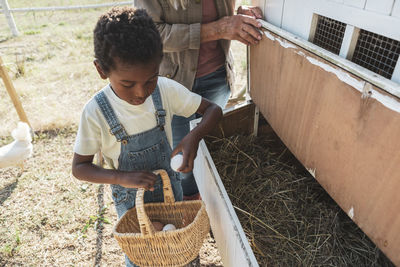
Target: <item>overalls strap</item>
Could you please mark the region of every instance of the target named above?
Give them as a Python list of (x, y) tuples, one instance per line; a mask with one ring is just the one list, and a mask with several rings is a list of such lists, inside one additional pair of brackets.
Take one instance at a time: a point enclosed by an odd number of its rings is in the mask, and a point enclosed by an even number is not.
[(165, 122), (166, 111), (163, 108), (161, 96), (160, 91), (158, 85), (157, 85), (153, 93), (152, 92), (152, 97), (155, 109), (156, 110), (155, 113), (157, 121), (157, 126), (160, 127), (161, 130), (164, 130)]
[(99, 106), (102, 112), (102, 113), (110, 127), (110, 133), (116, 137), (117, 141), (127, 140), (128, 136), (123, 126), (119, 121), (112, 108), (104, 92), (102, 91), (95, 96), (95, 99)]

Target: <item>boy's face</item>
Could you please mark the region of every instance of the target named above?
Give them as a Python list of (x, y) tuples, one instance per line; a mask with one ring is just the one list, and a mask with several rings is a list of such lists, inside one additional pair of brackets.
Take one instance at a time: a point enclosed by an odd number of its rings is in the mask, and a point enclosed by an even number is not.
[(119, 59), (114, 59), (115, 64), (115, 68), (111, 70), (106, 74), (105, 74), (95, 60), (95, 65), (100, 75), (104, 79), (109, 78), (110, 83), (117, 96), (123, 100), (133, 105), (138, 105), (143, 104), (148, 97), (152, 94), (157, 84), (158, 79), (159, 67), (160, 62), (156, 60), (145, 64), (138, 64), (130, 65), (122, 63)]

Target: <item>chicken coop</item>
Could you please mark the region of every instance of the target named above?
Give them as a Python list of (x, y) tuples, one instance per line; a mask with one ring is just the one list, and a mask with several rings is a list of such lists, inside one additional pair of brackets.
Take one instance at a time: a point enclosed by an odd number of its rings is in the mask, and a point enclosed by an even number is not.
[[(400, 265), (400, 197), (397, 191), (400, 186), (400, 143), (397, 139), (400, 135), (400, 0), (308, 0), (304, 1), (286, 0), (259, 0), (251, 2), (262, 9), (265, 18), (262, 22), (264, 37), (259, 44), (248, 49), (248, 92), (251, 100), (224, 111), (224, 118), (221, 124), (220, 135), (229, 136), (234, 134), (257, 135), (261, 117), (265, 120), (289, 150), (345, 213), (395, 265)], [(212, 228), (224, 266), (259, 266), (254, 253), (254, 249), (237, 216), (237, 208), (233, 208), (231, 196), (227, 192), (206, 143), (202, 140), (195, 163), (194, 173), (209, 215)]]

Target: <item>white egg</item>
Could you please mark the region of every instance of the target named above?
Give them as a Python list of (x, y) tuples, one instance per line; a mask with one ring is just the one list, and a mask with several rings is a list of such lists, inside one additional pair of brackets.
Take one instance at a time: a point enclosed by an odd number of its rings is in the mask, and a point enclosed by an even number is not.
[(183, 162), (183, 156), (180, 154), (178, 154), (174, 156), (171, 160), (170, 166), (176, 173), (178, 170), (181, 166)]
[(167, 224), (163, 227), (162, 231), (176, 230), (176, 227), (172, 224)]

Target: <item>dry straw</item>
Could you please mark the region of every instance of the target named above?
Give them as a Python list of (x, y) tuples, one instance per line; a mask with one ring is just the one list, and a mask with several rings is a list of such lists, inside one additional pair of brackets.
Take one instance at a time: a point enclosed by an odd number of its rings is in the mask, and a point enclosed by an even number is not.
[(385, 256), (351, 220), (330, 197), (312, 176), (305, 170), (274, 133), (270, 133), (256, 138), (248, 136), (234, 136), (227, 138), (209, 137), (207, 144), (222, 180), (260, 266), (394, 266)]
[[(163, 182), (164, 199), (164, 203), (150, 203), (144, 204), (143, 197), (144, 193), (144, 189), (139, 189), (136, 195), (136, 207), (129, 210), (121, 217), (114, 228), (113, 233), (123, 251), (127, 254), (131, 261), (140, 266), (182, 266), (190, 262), (197, 257), (204, 240), (210, 229), (209, 219), (203, 201), (199, 200), (192, 201), (176, 202), (175, 201), (168, 175), (165, 170), (158, 170), (153, 173), (160, 174)], [(177, 229), (168, 231), (155, 231), (151, 221), (156, 221), (166, 224), (174, 224)]]

